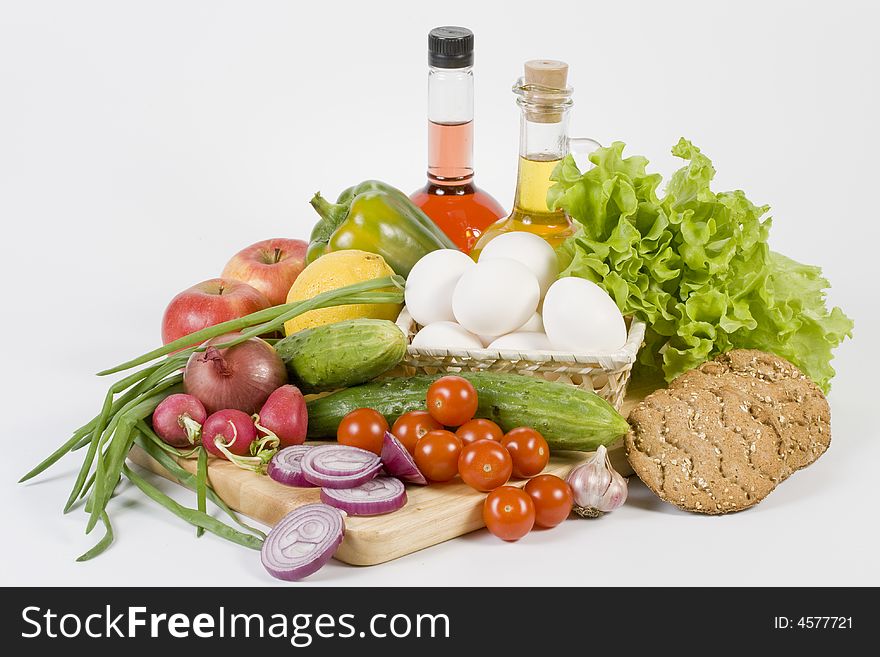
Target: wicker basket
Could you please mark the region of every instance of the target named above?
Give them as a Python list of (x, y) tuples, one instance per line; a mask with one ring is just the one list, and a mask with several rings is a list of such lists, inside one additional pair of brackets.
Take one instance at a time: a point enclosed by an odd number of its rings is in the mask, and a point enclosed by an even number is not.
[[(641, 321), (628, 319), (628, 334), (626, 344), (618, 351), (604, 354), (522, 353), (506, 350), (470, 350), (422, 349), (409, 346), (402, 365), (404, 375), (486, 371), (515, 373), (571, 384), (583, 389), (594, 391), (619, 410), (624, 398), (632, 367), (645, 335), (645, 325)], [(410, 341), (420, 327), (411, 317), (405, 306), (396, 322)]]

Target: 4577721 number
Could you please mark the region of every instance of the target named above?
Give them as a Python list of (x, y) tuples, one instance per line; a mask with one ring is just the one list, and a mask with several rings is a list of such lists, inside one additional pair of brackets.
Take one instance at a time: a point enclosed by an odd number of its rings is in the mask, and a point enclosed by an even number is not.
[(852, 629), (852, 617), (834, 616), (807, 616), (796, 619), (782, 616), (778, 616), (774, 618), (774, 629), (789, 629), (793, 628), (804, 629)]

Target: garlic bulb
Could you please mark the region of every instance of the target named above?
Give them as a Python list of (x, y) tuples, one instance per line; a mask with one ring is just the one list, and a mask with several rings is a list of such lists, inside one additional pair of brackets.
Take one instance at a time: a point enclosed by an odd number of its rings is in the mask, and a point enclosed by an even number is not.
[(567, 481), (573, 493), (574, 503), (573, 511), (583, 518), (596, 518), (607, 512), (611, 512), (623, 504), (627, 497), (627, 480), (613, 469), (605, 446), (600, 446), (588, 461), (573, 469), (567, 477)]

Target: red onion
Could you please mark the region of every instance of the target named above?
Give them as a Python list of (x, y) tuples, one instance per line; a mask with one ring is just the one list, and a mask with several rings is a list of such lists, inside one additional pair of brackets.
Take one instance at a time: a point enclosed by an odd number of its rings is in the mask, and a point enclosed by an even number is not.
[(308, 576), (320, 569), (333, 555), (344, 538), (344, 523), (342, 513), (331, 506), (316, 503), (302, 506), (285, 516), (268, 534), (261, 549), (261, 559), (264, 566), (271, 575), (282, 580), (295, 581)]
[(273, 392), (262, 406), (258, 415), (257, 428), (266, 433), (271, 433), (277, 436), (282, 446), (300, 445), (304, 442), (306, 437), (308, 417), (306, 405), (303, 395), (296, 386), (288, 384), (280, 387)]
[(279, 450), (272, 458), (267, 469), (268, 476), (278, 482), (289, 486), (300, 487), (313, 487), (314, 485), (305, 478), (301, 466), (301, 460), (309, 450), (313, 449), (313, 446), (295, 445)]
[(234, 346), (218, 350), (215, 346), (239, 337), (241, 333), (230, 333), (207, 341), (202, 346), (207, 347), (204, 352), (194, 352), (188, 360), (184, 374), (184, 390), (202, 402), (209, 413), (225, 409), (236, 409), (249, 414), (256, 413), (274, 391), (287, 382), (287, 373), (283, 361), (272, 346), (256, 337)]
[(381, 453), (381, 459), (387, 473), (405, 482), (422, 485), (427, 485), (427, 480), (418, 468), (411, 454), (393, 434), (386, 432), (384, 438)]
[(208, 451), (216, 456), (227, 459), (243, 469), (263, 472), (267, 464), (277, 450), (277, 438), (272, 437), (258, 438), (257, 431), (252, 418), (245, 413), (236, 409), (224, 409), (209, 416), (203, 425), (202, 434), (202, 443)]
[(358, 486), (376, 477), (382, 468), (382, 463), (377, 455), (366, 450), (344, 445), (325, 445), (311, 449), (302, 459), (300, 464), (303, 474), (308, 481), (318, 486), (329, 488), (349, 488)]
[(404, 485), (400, 480), (390, 477), (378, 477), (356, 487), (345, 489), (337, 489), (321, 488), (321, 498), (324, 503), (335, 507), (351, 515), (361, 516), (382, 514), (392, 512), (404, 506), (407, 502), (407, 498)]
[(192, 447), (201, 436), (202, 426), (207, 417), (206, 409), (198, 399), (190, 395), (177, 393), (166, 397), (154, 410), (151, 421), (154, 432), (166, 443), (176, 448)]

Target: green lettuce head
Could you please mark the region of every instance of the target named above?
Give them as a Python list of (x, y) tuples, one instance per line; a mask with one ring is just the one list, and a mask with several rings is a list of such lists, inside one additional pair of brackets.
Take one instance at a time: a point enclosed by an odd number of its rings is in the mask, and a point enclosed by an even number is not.
[(750, 348), (771, 352), (794, 362), (826, 392), (834, 372), (830, 364), (833, 349), (852, 332), (853, 322), (837, 307), (828, 312), (824, 294), (829, 285), (818, 267), (804, 265), (769, 250), (767, 242), (772, 220), (764, 218), (770, 207), (754, 205), (741, 190), (714, 193), (709, 186), (716, 173), (710, 160), (688, 141), (682, 138), (671, 151), (688, 162), (671, 176), (662, 198), (657, 195), (661, 175), (647, 173), (647, 159), (637, 156), (623, 157), (624, 143), (617, 142), (590, 155), (594, 167), (582, 174), (568, 155), (552, 174), (555, 184), (548, 193), (549, 206), (565, 210), (577, 223), (580, 231), (558, 248), (562, 276), (577, 276), (596, 282), (612, 296), (622, 311), (646, 322), (648, 330), (638, 361), (642, 367), (661, 370), (667, 381), (732, 348)]

